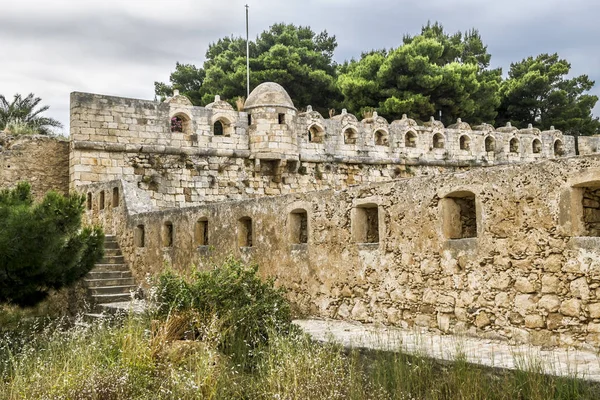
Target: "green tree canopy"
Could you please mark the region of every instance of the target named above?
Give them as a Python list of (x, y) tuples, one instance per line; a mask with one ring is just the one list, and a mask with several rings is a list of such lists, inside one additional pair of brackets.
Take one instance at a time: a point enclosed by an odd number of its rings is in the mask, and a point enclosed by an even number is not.
[[(300, 107), (310, 105), (323, 113), (342, 97), (336, 86), (336, 66), (332, 57), (337, 44), (336, 39), (325, 31), (317, 34), (308, 27), (297, 26), (290, 24), (275, 24), (258, 36), (256, 40), (249, 43), (250, 51), (251, 88), (267, 81), (277, 82), (286, 88), (295, 104)], [(233, 103), (237, 97), (244, 97), (246, 93), (246, 42), (243, 38), (225, 37), (210, 45), (202, 69), (192, 65), (176, 64), (176, 70), (170, 76), (170, 84), (155, 82), (155, 93), (163, 97), (171, 95), (173, 89), (178, 89), (183, 94), (189, 97), (195, 105), (205, 105), (211, 102), (217, 94)]]
[(77, 194), (63, 196), (55, 192), (49, 192), (40, 203), (34, 203), (29, 183), (19, 183), (15, 189), (0, 191), (0, 274), (0, 303), (10, 303), (22, 306), (32, 306), (46, 298), (50, 290), (56, 290), (72, 284), (83, 277), (103, 255), (104, 234), (100, 228), (81, 228), (81, 219), (84, 208), (84, 196)]
[(587, 93), (595, 85), (586, 74), (567, 79), (571, 66), (566, 60), (559, 58), (558, 54), (542, 54), (535, 57), (529, 57), (519, 62), (511, 64), (508, 77), (502, 84), (501, 91), (501, 104), (499, 108), (498, 123), (510, 122), (517, 126), (526, 126), (530, 123), (541, 129), (549, 129), (552, 125), (568, 134), (578, 133), (582, 135), (599, 134), (600, 124), (599, 119), (592, 116), (592, 110), (599, 98)]
[(473, 123), (493, 122), (500, 99), (498, 93), (501, 80), (501, 69), (489, 70), (490, 55), (477, 30), (451, 35), (445, 33), (442, 26), (436, 23), (424, 26), (420, 35), (414, 36), (404, 36), (404, 45), (389, 51), (381, 50), (363, 54), (359, 61), (352, 61), (343, 66), (338, 81), (339, 86), (344, 96), (344, 103), (351, 112), (359, 114), (366, 108), (376, 107), (380, 114), (390, 119), (398, 119), (405, 113), (417, 119), (425, 120), (441, 111), (444, 123), (448, 124), (460, 117)]
[(41, 114), (48, 110), (50, 106), (42, 106), (36, 110), (42, 99), (31, 93), (24, 98), (19, 94), (15, 94), (11, 103), (2, 95), (0, 95), (0, 131), (7, 130), (12, 133), (17, 134), (27, 133), (32, 134), (42, 134), (47, 135), (52, 133), (50, 128), (55, 127), (59, 128), (63, 125), (58, 121), (52, 118), (42, 116)]

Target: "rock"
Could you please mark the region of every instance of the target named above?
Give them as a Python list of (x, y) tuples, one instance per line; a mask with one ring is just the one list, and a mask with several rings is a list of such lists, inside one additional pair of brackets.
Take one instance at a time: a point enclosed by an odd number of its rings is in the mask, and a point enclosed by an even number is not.
[(467, 312), (465, 308), (457, 307), (456, 307), (454, 311), (454, 314), (458, 321), (466, 322), (468, 319), (468, 317)]
[(482, 328), (491, 324), (491, 321), (489, 317), (486, 312), (480, 312), (477, 316), (475, 320), (475, 324), (478, 328)]
[(544, 321), (542, 316), (534, 314), (532, 315), (527, 315), (525, 318), (525, 326), (532, 329), (535, 328), (543, 328), (545, 325)]
[(494, 302), (497, 307), (508, 307), (510, 303), (509, 297), (508, 293), (504, 292), (499, 292), (495, 297)]
[(510, 276), (506, 273), (502, 273), (497, 276), (495, 276), (488, 281), (488, 283), (489, 287), (494, 289), (503, 290), (509, 287), (511, 280)]
[(341, 296), (347, 298), (352, 297), (352, 291), (348, 285), (345, 285), (341, 291)]
[(437, 318), (438, 327), (442, 332), (447, 333), (449, 332), (450, 328), (450, 323), (451, 319), (450, 315), (446, 314), (438, 313)]
[(538, 305), (538, 307), (552, 313), (558, 311), (561, 305), (561, 302), (558, 296), (554, 295), (545, 295), (539, 300)]
[(528, 279), (523, 277), (519, 277), (516, 281), (514, 286), (516, 290), (522, 293), (531, 293), (535, 292), (535, 288), (533, 284)]
[(425, 289), (423, 296), (422, 302), (425, 304), (436, 304), (438, 296), (436, 292), (430, 289)]
[(558, 272), (560, 271), (563, 264), (562, 257), (562, 256), (556, 254), (552, 254), (554, 255), (551, 255), (544, 261), (542, 265), (544, 270), (550, 272)]
[(417, 315), (414, 320), (415, 324), (415, 325), (423, 327), (430, 327), (431, 323), (431, 316), (427, 315)]
[(514, 306), (520, 314), (524, 315), (529, 312), (533, 311), (536, 307), (536, 303), (532, 300), (532, 296), (525, 294), (515, 296)]
[(559, 313), (552, 313), (547, 316), (546, 320), (547, 328), (551, 330), (554, 330), (559, 328), (563, 326), (565, 324), (563, 323), (564, 317)]
[(368, 318), (368, 310), (365, 304), (361, 301), (357, 301), (354, 306), (351, 312), (351, 315), (354, 320), (361, 321), (366, 321)]
[(600, 324), (596, 323), (589, 323), (588, 326), (588, 332), (593, 333), (600, 333)]
[(542, 277), (542, 293), (557, 293), (559, 288), (559, 282), (560, 282), (558, 278), (552, 275), (545, 275), (543, 276)]
[(342, 318), (345, 319), (349, 317), (351, 312), (349, 305), (344, 303), (339, 307), (337, 311), (337, 315)]
[(571, 294), (575, 297), (586, 300), (589, 299), (589, 288), (585, 276), (575, 280), (571, 282), (570, 287)]
[(403, 292), (399, 289), (394, 289), (390, 294), (390, 298), (395, 302), (400, 302), (404, 300), (404, 296)]
[(574, 317), (578, 317), (580, 313), (581, 306), (581, 302), (579, 300), (575, 299), (568, 299), (570, 300), (563, 301), (560, 308), (560, 312), (562, 315)]
[(529, 333), (527, 330), (519, 328), (512, 328), (511, 332), (513, 340), (518, 343), (528, 343), (529, 341)]
[(593, 303), (588, 305), (589, 314), (590, 318), (591, 318), (595, 319), (600, 318), (600, 303)]

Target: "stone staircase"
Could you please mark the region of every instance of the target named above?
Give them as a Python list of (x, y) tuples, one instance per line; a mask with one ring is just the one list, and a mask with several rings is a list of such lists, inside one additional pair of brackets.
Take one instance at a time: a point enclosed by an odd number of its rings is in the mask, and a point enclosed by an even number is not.
[[(104, 256), (87, 275), (84, 280), (91, 298), (95, 306), (95, 311), (101, 313), (114, 309), (117, 304), (129, 304), (132, 300), (132, 292), (136, 292), (137, 286), (127, 264), (126, 264), (118, 243), (114, 235), (105, 235)], [(99, 314), (90, 314), (90, 316), (95, 316)]]

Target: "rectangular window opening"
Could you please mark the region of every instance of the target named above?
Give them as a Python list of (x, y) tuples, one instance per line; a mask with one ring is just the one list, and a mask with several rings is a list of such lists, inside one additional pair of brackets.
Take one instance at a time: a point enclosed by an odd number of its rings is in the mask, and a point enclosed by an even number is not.
[(239, 247), (252, 247), (253, 245), (252, 219), (248, 217), (244, 217), (239, 220), (238, 229), (238, 243)]
[(459, 197), (448, 197), (444, 199), (444, 231), (446, 236), (450, 239), (458, 239), (473, 238), (477, 237), (477, 221), (475, 195), (470, 194)]
[(359, 243), (379, 243), (379, 210), (377, 205), (373, 204), (369, 204), (367, 205), (363, 205), (355, 208), (354, 217), (352, 222), (354, 242)]
[(99, 197), (99, 209), (102, 210), (105, 208), (105, 195), (104, 191), (101, 191)]
[(196, 246), (207, 246), (208, 244), (208, 221), (206, 220), (200, 220), (196, 222), (195, 229), (195, 240)]
[(600, 187), (583, 187), (583, 196), (582, 200), (583, 214), (583, 223), (585, 231), (583, 236), (594, 237), (600, 237)]
[(172, 247), (173, 245), (173, 225), (171, 222), (167, 222), (164, 224), (163, 231), (163, 237), (162, 239), (163, 243), (163, 247)]
[(119, 189), (120, 188), (116, 187), (114, 189), (113, 187), (112, 200), (112, 206), (113, 208), (118, 207), (119, 203)]
[(285, 124), (285, 114), (281, 113), (279, 114), (278, 115), (278, 123), (281, 125)]
[(292, 244), (304, 244), (308, 243), (308, 217), (307, 212), (303, 210), (298, 210), (300, 211), (295, 211), (290, 214), (290, 240)]
[(87, 194), (87, 208), (88, 210), (92, 210), (92, 194), (93, 193), (89, 192)]
[(134, 242), (136, 247), (141, 248), (145, 247), (145, 229), (144, 225), (138, 225), (135, 230), (134, 233)]

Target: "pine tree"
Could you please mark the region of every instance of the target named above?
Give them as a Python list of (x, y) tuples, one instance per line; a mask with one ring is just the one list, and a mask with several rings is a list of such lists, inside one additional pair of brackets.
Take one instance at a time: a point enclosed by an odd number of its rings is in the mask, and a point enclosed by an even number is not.
[(71, 285), (84, 276), (103, 255), (104, 235), (100, 227), (81, 227), (82, 215), (84, 208), (84, 196), (77, 194), (61, 195), (55, 192), (49, 192), (40, 203), (34, 203), (29, 183), (21, 182), (13, 189), (0, 190), (0, 277), (0, 303), (10, 303), (22, 306), (33, 306), (46, 298), (51, 290), (57, 290)]

